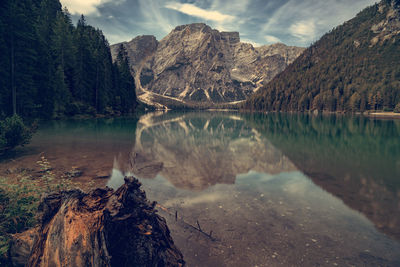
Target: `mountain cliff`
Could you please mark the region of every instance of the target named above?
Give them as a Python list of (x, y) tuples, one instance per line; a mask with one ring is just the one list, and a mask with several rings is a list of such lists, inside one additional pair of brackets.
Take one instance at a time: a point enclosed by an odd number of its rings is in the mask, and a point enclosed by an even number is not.
[(365, 9), (354, 18), (326, 34), (317, 42), (310, 47), (283, 72), (276, 76), (273, 80), (251, 97), (244, 105), (246, 109), (257, 110), (272, 110), (295, 111), (320, 110), (335, 111), (400, 110), (400, 0), (386, 0)]
[[(150, 94), (160, 96), (181, 102), (188, 103), (204, 102), (213, 103), (233, 102), (243, 100), (283, 70), (300, 55), (304, 48), (290, 47), (280, 43), (268, 46), (256, 47), (250, 44), (240, 42), (239, 32), (219, 32), (202, 23), (197, 23), (177, 27), (159, 42), (152, 36), (139, 36), (129, 42), (121, 43), (127, 51), (132, 71), (136, 78), (136, 82), (139, 97), (146, 102)], [(114, 59), (121, 44), (111, 46)]]

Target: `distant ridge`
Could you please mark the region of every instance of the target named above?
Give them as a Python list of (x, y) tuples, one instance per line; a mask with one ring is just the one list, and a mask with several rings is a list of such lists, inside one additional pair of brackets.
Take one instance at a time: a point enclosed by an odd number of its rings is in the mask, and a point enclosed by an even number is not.
[(400, 111), (400, 0), (386, 0), (365, 9), (354, 18), (326, 34), (318, 41), (310, 47), (284, 71), (250, 98), (244, 105), (245, 109), (268, 111), (298, 111), (317, 110), (340, 111), (393, 110)]

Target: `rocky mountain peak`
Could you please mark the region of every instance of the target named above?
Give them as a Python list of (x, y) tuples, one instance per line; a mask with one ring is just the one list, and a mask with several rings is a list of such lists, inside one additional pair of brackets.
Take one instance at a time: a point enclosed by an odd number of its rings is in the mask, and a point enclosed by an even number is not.
[(202, 31), (207, 32), (205, 31), (211, 32), (212, 28), (207, 25), (203, 23), (193, 23), (191, 24), (181, 25), (176, 27), (172, 32), (180, 32), (184, 31), (189, 32), (197, 32)]
[[(283, 44), (278, 44), (254, 48), (251, 44), (241, 42), (239, 32), (220, 32), (203, 23), (195, 23), (178, 26), (159, 42), (153, 37), (144, 36), (136, 37), (130, 42), (122, 44), (127, 48), (131, 66), (136, 78), (139, 98), (148, 103), (154, 102), (154, 95), (158, 99), (162, 98), (181, 103), (193, 103), (206, 102), (210, 103), (231, 102), (243, 100), (287, 67), (305, 49), (297, 47), (290, 47)], [(113, 51), (117, 51), (118, 44), (111, 47)]]

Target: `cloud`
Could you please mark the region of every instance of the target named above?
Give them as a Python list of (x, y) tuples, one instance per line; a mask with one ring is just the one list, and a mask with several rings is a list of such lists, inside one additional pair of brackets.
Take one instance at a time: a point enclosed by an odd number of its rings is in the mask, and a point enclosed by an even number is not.
[(275, 43), (282, 42), (280, 39), (274, 36), (270, 35), (265, 35), (264, 38), (267, 43)]
[(111, 43), (127, 41), (138, 35), (149, 34), (154, 35), (160, 40), (178, 25), (200, 22), (205, 22), (210, 26), (221, 31), (238, 31), (244, 41), (257, 45), (281, 42), (289, 45), (308, 46), (312, 41), (316, 41), (320, 36), (334, 27), (353, 17), (357, 13), (368, 5), (373, 4), (377, 0), (355, 0), (351, 1), (339, 0), (322, 1), (318, 0), (234, 0), (223, 0), (94, 0), (61, 0), (62, 4), (67, 7), (73, 15), (73, 21), (77, 21), (81, 13), (85, 14), (89, 24), (102, 29)]
[(284, 2), (272, 1), (276, 4), (265, 11), (269, 14), (260, 29), (263, 36), (268, 35), (275, 36), (283, 40), (286, 44), (308, 46), (311, 42), (316, 40), (326, 32), (338, 25), (351, 18), (368, 5), (374, 4), (375, 0), (356, 0), (352, 1), (334, 0), (329, 1), (309, 0), (300, 1), (294, 0), (288, 0)]
[(219, 10), (229, 14), (239, 14), (247, 10), (249, 5), (253, 0), (230, 0), (228, 5), (226, 0), (213, 0), (212, 2), (211, 9), (214, 10)]
[(304, 42), (305, 41), (314, 39), (316, 36), (316, 25), (314, 21), (312, 20), (308, 20), (310, 21), (303, 21), (297, 22), (293, 24), (289, 27), (289, 32), (294, 36), (298, 38)]
[(182, 198), (182, 197), (170, 199), (163, 204), (167, 207), (172, 207), (176, 205), (178, 204), (176, 203), (183, 203), (180, 205), (187, 207), (189, 207), (202, 204), (215, 204), (215, 203), (224, 201), (228, 196), (226, 194), (222, 194), (221, 192), (207, 192), (197, 195), (199, 196), (194, 196)]
[[(97, 7), (108, 2), (116, 2), (112, 0), (61, 0), (63, 7), (67, 7), (67, 8), (71, 14), (85, 14), (85, 15), (98, 13)], [(121, 1), (116, 1), (119, 2)]]
[(235, 19), (235, 17), (230, 15), (222, 14), (221, 12), (217, 11), (203, 9), (196, 6), (192, 4), (172, 3), (166, 3), (165, 7), (169, 9), (175, 10), (187, 15), (196, 17), (211, 21), (222, 22), (231, 21)]
[(137, 25), (141, 28), (145, 28), (154, 31), (150, 34), (154, 34), (154, 32), (162, 32), (164, 36), (167, 34), (179, 24), (176, 16), (171, 16), (167, 13), (165, 8), (161, 5), (160, 0), (139, 0), (139, 10), (142, 17), (142, 21), (137, 22)]
[(259, 47), (263, 45), (263, 44), (258, 43), (248, 39), (241, 39), (241, 42), (248, 43), (252, 45), (254, 46), (252, 47)]

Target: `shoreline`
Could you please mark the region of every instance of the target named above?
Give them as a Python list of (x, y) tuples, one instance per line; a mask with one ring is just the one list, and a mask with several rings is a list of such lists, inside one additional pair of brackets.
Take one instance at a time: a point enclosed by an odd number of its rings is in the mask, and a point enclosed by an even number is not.
[[(372, 118), (395, 119), (400, 119), (400, 113), (391, 112), (387, 112), (381, 111), (383, 112), (375, 111), (355, 112), (333, 111), (317, 111), (319, 112), (313, 111), (274, 111), (276, 110), (268, 111), (263, 111), (253, 110), (241, 109), (239, 110), (235, 110), (241, 112), (239, 113), (256, 114), (268, 114), (272, 113), (295, 114), (305, 114), (317, 116), (320, 115), (352, 115), (363, 116), (368, 118)], [(230, 111), (236, 111), (234, 110), (226, 109)]]
[(388, 112), (375, 112), (371, 113), (365, 114), (365, 116), (373, 118), (377, 118), (392, 119), (400, 119), (400, 113)]

